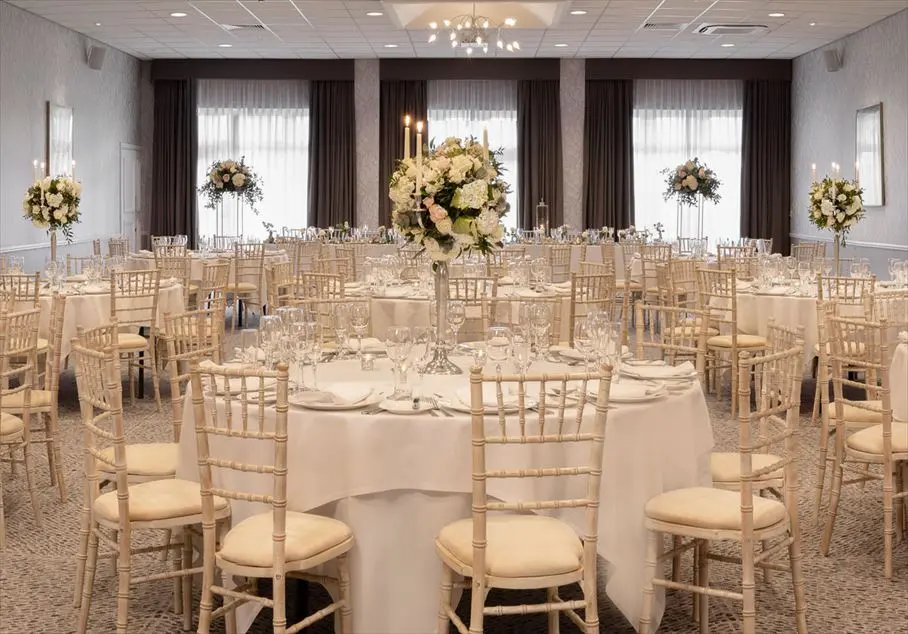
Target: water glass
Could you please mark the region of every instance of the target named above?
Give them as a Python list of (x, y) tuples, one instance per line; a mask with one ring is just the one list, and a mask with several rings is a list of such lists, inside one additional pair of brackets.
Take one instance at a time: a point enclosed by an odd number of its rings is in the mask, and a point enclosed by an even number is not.
[(458, 340), (458, 333), (460, 329), (464, 324), (466, 319), (466, 307), (464, 301), (458, 300), (451, 300), (448, 304), (448, 309), (447, 313), (448, 321), (453, 332), (453, 341), (456, 346)]
[(235, 360), (247, 365), (254, 365), (257, 361), (257, 348), (259, 340), (259, 332), (254, 329), (243, 329), (240, 333), (240, 344), (238, 349), (235, 349)]
[(265, 365), (269, 369), (275, 362), (280, 349), (281, 341), (283, 334), (283, 328), (281, 318), (276, 315), (267, 315), (260, 318), (261, 347), (265, 355)]
[(528, 337), (521, 335), (515, 335), (512, 339), (511, 350), (512, 348), (512, 361), (518, 374), (525, 374), (528, 370), (533, 361), (532, 344)]
[(476, 342), (471, 347), (473, 362), (473, 366), (483, 368), (487, 362), (488, 354), (487, 344), (480, 342)]
[(506, 362), (509, 358), (511, 353), (511, 344), (513, 336), (509, 328), (501, 326), (494, 326), (489, 329), (486, 344), (488, 358), (496, 363), (496, 371), (501, 374), (502, 363)]
[(596, 353), (595, 338), (592, 332), (592, 329), (588, 323), (584, 321), (578, 321), (574, 327), (574, 349), (581, 354), (584, 358), (587, 371), (589, 371), (592, 366)]
[(364, 336), (368, 330), (370, 323), (370, 316), (369, 303), (365, 302), (355, 302), (347, 305), (346, 315), (349, 321), (350, 325), (357, 337), (358, 342), (357, 351), (358, 356), (361, 360), (363, 352), (363, 346), (362, 341)]
[(412, 339), (409, 327), (399, 326), (390, 326), (386, 332), (386, 352), (394, 367), (394, 392), (391, 398), (395, 400), (408, 400), (410, 395), (405, 388), (406, 378), (403, 371), (405, 364), (409, 358), (412, 350)]

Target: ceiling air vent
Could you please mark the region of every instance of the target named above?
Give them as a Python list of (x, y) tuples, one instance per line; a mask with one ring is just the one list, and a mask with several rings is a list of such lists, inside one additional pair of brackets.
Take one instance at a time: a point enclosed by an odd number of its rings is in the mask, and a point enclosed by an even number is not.
[(712, 24), (706, 23), (701, 25), (696, 29), (695, 33), (705, 35), (745, 35), (759, 33), (769, 30), (767, 25), (751, 24)]
[(240, 31), (264, 31), (265, 27), (261, 24), (220, 24), (221, 28), (227, 31), (233, 32)]
[(687, 23), (671, 23), (673, 22), (655, 23), (648, 22), (643, 25), (643, 31), (664, 32), (676, 32), (681, 31), (687, 27)]

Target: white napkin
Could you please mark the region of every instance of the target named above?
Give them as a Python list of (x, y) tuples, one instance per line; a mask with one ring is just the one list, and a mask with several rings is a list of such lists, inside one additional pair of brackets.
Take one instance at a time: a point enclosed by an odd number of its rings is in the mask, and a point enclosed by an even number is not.
[(898, 334), (898, 341), (903, 344), (908, 344), (908, 331), (903, 331)]
[(762, 295), (770, 295), (777, 296), (787, 295), (791, 292), (791, 288), (787, 286), (776, 286), (758, 290), (756, 293)]
[(631, 376), (635, 376), (654, 379), (663, 378), (681, 378), (694, 376), (697, 372), (694, 366), (690, 361), (686, 361), (678, 366), (664, 365), (626, 365), (622, 366), (622, 373)]
[[(486, 382), (483, 386), (483, 407), (489, 409), (497, 409), (498, 405), (497, 388), (495, 384)], [(458, 400), (468, 407), (471, 407), (471, 392), (470, 387), (464, 387), (456, 390), (455, 395)], [(508, 387), (502, 386), (502, 402), (505, 407), (517, 405), (517, 394), (508, 394)]]
[(350, 405), (355, 405), (364, 401), (372, 395), (374, 388), (367, 384), (353, 383), (337, 383), (329, 386), (325, 389), (314, 391), (305, 391), (298, 394), (294, 397), (294, 402), (302, 404), (316, 404), (345, 406)]
[[(626, 400), (641, 399), (646, 397), (663, 393), (666, 388), (662, 385), (657, 385), (638, 382), (617, 382), (613, 381), (609, 389), (610, 399), (619, 400)], [(587, 385), (587, 394), (594, 398), (598, 396), (599, 386), (599, 381), (590, 381)]]
[(539, 292), (529, 288), (515, 288), (513, 293), (520, 297), (533, 298), (540, 297), (541, 295)]
[(87, 284), (81, 288), (81, 292), (84, 294), (99, 294), (110, 291), (110, 286), (106, 284)]
[[(363, 352), (369, 353), (370, 352), (384, 352), (386, 349), (385, 345), (380, 339), (369, 337), (364, 337), (362, 340), (363, 348)], [(355, 337), (348, 337), (348, 347), (355, 352), (359, 350), (359, 340)]]

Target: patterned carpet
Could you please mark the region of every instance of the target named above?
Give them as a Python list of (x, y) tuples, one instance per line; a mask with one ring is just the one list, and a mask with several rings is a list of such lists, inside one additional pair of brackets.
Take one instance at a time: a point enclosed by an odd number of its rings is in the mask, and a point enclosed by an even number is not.
[[(49, 486), (46, 458), (34, 452), (44, 525), (43, 531), (36, 531), (21, 470), (13, 479), (6, 464), (2, 468), (8, 539), (0, 560), (0, 632), (59, 634), (75, 631), (77, 612), (71, 608), (79, 505), (81, 490), (81, 435), (73, 375), (68, 371), (62, 379), (61, 414), (62, 442), (68, 497), (63, 504)], [(882, 510), (880, 486), (850, 487), (843, 497), (830, 558), (818, 554), (819, 536), (809, 501), (814, 476), (813, 453), (818, 434), (809, 427), (809, 413), (802, 421), (801, 442), (806, 454), (800, 465), (803, 482), (800, 507), (810, 632), (828, 634), (887, 633), (908, 632), (908, 544), (897, 544), (894, 559), (895, 580), (886, 582), (882, 574)], [(133, 589), (130, 611), (130, 632), (169, 634), (181, 631), (181, 619), (171, 612), (171, 584), (165, 581), (141, 584)], [(757, 584), (758, 632), (785, 633), (794, 631), (793, 601), (788, 577), (778, 573), (770, 585)], [(168, 440), (169, 430), (167, 408), (157, 415), (151, 400), (127, 407), (128, 438), (132, 441)], [(96, 581), (90, 631), (99, 634), (114, 631), (115, 578), (108, 563), (102, 563)], [(690, 617), (690, 594), (670, 591), (660, 632), (691, 633), (698, 631)], [(489, 634), (533, 634), (546, 632), (546, 616), (490, 617), (486, 630)], [(717, 449), (731, 450), (736, 446), (737, 426), (729, 420), (728, 404), (709, 400)], [(711, 598), (710, 620), (713, 632), (740, 632), (739, 604)], [(603, 593), (600, 597), (601, 632), (621, 634), (635, 631)], [(317, 610), (327, 603), (327, 595), (319, 588), (312, 588), (308, 597), (297, 590), (289, 600), (295, 613)], [(737, 567), (715, 563), (711, 573), (716, 586), (736, 589), (740, 579)], [(493, 592), (489, 602), (528, 602), (527, 594)], [(250, 631), (254, 633), (270, 632), (269, 612), (263, 612)], [(306, 631), (321, 633), (333, 631), (330, 619)], [(160, 563), (145, 557), (135, 567), (150, 571)], [(461, 615), (469, 608), (467, 595), (460, 602)], [(812, 402), (812, 390), (805, 390), (805, 403)], [(577, 631), (564, 619), (564, 632)], [(354, 592), (368, 592), (368, 588), (357, 588), (354, 578)], [(223, 631), (219, 620), (212, 631)], [(197, 610), (198, 584), (193, 609)]]

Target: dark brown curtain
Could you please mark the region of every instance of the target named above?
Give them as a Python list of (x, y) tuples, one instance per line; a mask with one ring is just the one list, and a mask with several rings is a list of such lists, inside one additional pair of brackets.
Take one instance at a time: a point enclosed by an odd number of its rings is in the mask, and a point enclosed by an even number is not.
[(741, 235), (752, 238), (773, 238), (773, 250), (787, 255), (790, 251), (791, 155), (791, 82), (787, 80), (748, 80), (744, 82), (741, 199)]
[(309, 210), (310, 224), (323, 228), (347, 221), (352, 225), (355, 221), (356, 178), (355, 169), (356, 142), (355, 127), (354, 85), (352, 81), (312, 81), (310, 87), (309, 188)]
[(626, 228), (634, 222), (633, 120), (634, 90), (633, 80), (587, 80), (586, 85), (586, 102), (584, 124), (584, 217), (584, 227), (604, 227)]
[(519, 228), (532, 228), (535, 224), (535, 205), (542, 199), (549, 204), (550, 226), (559, 226), (563, 220), (561, 122), (559, 80), (528, 80), (518, 82), (518, 108), (517, 117), (518, 139), (518, 198), (519, 202), (518, 223)]
[(151, 235), (187, 235), (191, 244), (195, 245), (197, 234), (197, 219), (196, 212), (197, 196), (195, 179), (197, 168), (197, 122), (195, 81), (190, 79), (158, 80), (154, 82), (154, 119), (152, 175), (152, 208), (149, 226)]
[(411, 156), (415, 156), (416, 121), (423, 121), (425, 126), (423, 131), (425, 143), (429, 139), (427, 125), (427, 85), (425, 80), (381, 80), (380, 85), (380, 118), (379, 213), (380, 223), (390, 227), (391, 202), (388, 196), (388, 187), (391, 176), (398, 161), (403, 158), (404, 130), (404, 118), (408, 113), (413, 119), (411, 126)]

